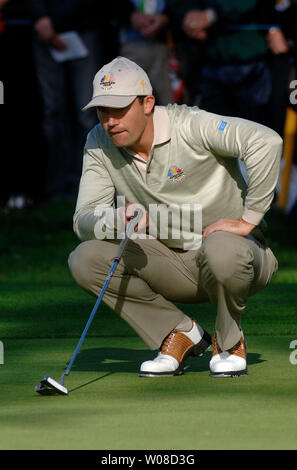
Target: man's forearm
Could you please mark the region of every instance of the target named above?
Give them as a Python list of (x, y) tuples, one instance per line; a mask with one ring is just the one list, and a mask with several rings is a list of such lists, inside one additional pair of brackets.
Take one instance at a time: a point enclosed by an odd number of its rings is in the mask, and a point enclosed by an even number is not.
[(203, 240), (213, 233), (217, 231), (223, 231), (235, 234), (241, 236), (246, 236), (250, 234), (255, 227), (255, 225), (247, 222), (241, 218), (239, 219), (221, 219), (205, 228), (203, 235)]
[(203, 151), (210, 151), (219, 157), (227, 158), (239, 158), (245, 163), (248, 179), (248, 186), (244, 204), (245, 208), (242, 214), (243, 219), (250, 223), (258, 225), (264, 215), (270, 207), (279, 175), (280, 160), (282, 155), (282, 139), (277, 133), (266, 127), (254, 122), (232, 117), (225, 117), (210, 113), (201, 110), (199, 113), (200, 120), (193, 120), (192, 125), (192, 130), (193, 138), (202, 146)]
[(88, 209), (74, 216), (74, 223), (73, 225), (74, 231), (80, 240), (83, 241), (94, 239), (103, 239), (107, 238), (112, 239), (116, 237), (117, 233), (117, 211), (110, 206), (108, 207), (104, 206), (98, 206), (94, 209)]

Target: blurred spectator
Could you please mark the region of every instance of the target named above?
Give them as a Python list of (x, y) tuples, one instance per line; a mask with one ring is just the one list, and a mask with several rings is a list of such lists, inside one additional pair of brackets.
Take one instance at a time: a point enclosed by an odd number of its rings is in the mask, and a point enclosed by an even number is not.
[[(275, 9), (278, 13), (279, 21), (281, 27), (286, 37), (291, 40), (295, 43), (297, 38), (297, 29), (296, 25), (297, 11), (297, 0), (276, 0), (275, 5)], [(296, 53), (296, 48), (295, 51)]]
[(158, 105), (166, 105), (173, 101), (172, 89), (169, 74), (168, 51), (166, 30), (169, 20), (165, 9), (167, 3), (163, 0), (132, 0), (134, 5), (134, 10), (130, 19), (130, 27), (123, 28), (120, 32), (120, 49), (121, 55), (135, 62), (145, 69), (150, 79)]
[[(271, 22), (274, 1), (253, 0), (255, 1), (244, 0), (240, 2), (233, 0), (226, 1), (222, 0), (213, 1), (209, 0), (168, 0), (168, 5), (170, 9), (170, 16), (175, 16), (176, 23), (179, 17), (184, 34), (191, 40), (193, 53), (195, 54), (195, 43), (199, 46), (196, 53), (200, 70), (191, 71), (200, 79), (199, 97), (194, 104), (198, 104), (208, 111), (222, 114), (242, 117), (260, 122), (265, 121), (265, 106), (269, 99), (271, 91), (271, 78), (269, 68), (267, 64), (268, 48), (266, 37), (267, 31), (263, 25)], [(203, 43), (203, 51), (200, 50)]]
[(167, 0), (166, 3), (167, 4), (166, 9), (170, 22), (170, 28), (175, 46), (175, 50), (180, 64), (181, 74), (184, 80), (185, 92), (186, 97), (185, 102), (190, 105), (197, 104), (197, 98), (200, 93), (200, 74), (203, 63), (204, 45), (203, 41), (194, 40), (187, 35), (182, 28), (182, 22), (184, 17), (187, 12), (197, 8), (196, 0)]
[(41, 101), (38, 91), (38, 85), (34, 68), (34, 63), (32, 51), (32, 27), (26, 7), (26, 2), (22, 0), (0, 0), (1, 21), (0, 28), (0, 52), (1, 60), (0, 79), (3, 84), (4, 92), (4, 104), (0, 104), (1, 148), (1, 169), (0, 202), (2, 206), (6, 205), (10, 208), (26, 209), (42, 197), (44, 166), (42, 129), (40, 124), (41, 118)]
[[(276, 56), (279, 60), (275, 65), (275, 82), (277, 85), (277, 80), (281, 74), (280, 66), (286, 70), (284, 63), (289, 69), (287, 72), (287, 78), (284, 84), (279, 80), (279, 88), (275, 87), (275, 94), (280, 103), (278, 107), (278, 111), (282, 111), (278, 119), (278, 113), (273, 113), (275, 122), (283, 129), (284, 127), (283, 122), (286, 118), (286, 123), (284, 135), (284, 149), (286, 149), (286, 158), (291, 161), (291, 166), (289, 174), (288, 191), (286, 205), (286, 220), (289, 225), (297, 227), (297, 134), (296, 119), (297, 107), (295, 90), (293, 94), (294, 100), (287, 99), (291, 95), (292, 88), (290, 85), (290, 80), (296, 80), (297, 70), (297, 0), (285, 1), (278, 0), (275, 7), (278, 14), (278, 21), (282, 32), (287, 42), (288, 51), (282, 50), (280, 55)], [(290, 135), (288, 135), (290, 131), (294, 133), (292, 137), (294, 140), (290, 147)], [(286, 166), (289, 162), (285, 162), (283, 169), (284, 172)], [(295, 126), (289, 122), (292, 118)], [(295, 114), (294, 119), (292, 115), (292, 109)]]
[(292, 208), (286, 216), (286, 220), (287, 224), (295, 227), (296, 229), (297, 227), (297, 199), (296, 199)]
[[(93, 77), (105, 60), (105, 52), (113, 41), (113, 30), (111, 24), (112, 18), (120, 18), (127, 21), (132, 10), (132, 6), (129, 1), (99, 2), (95, 0), (29, 0), (30, 9), (35, 31), (34, 49), (37, 72), (43, 100), (44, 114), (44, 131), (47, 142), (48, 155), (47, 160), (46, 183), (46, 193), (48, 197), (60, 196), (71, 200), (76, 198), (81, 172), (83, 147), (89, 130), (98, 122), (94, 109), (84, 113), (80, 110), (91, 98)], [(67, 50), (67, 45), (61, 36), (62, 32), (76, 31), (88, 51), (87, 57), (57, 62), (52, 55), (51, 50), (63, 51)]]
[[(293, 3), (297, 6), (296, 2), (285, 0), (277, 0), (274, 6), (274, 22), (276, 26), (269, 29), (267, 36), (268, 45), (270, 53), (268, 62), (271, 73), (272, 86), (272, 90), (269, 102), (267, 108), (265, 124), (272, 128), (282, 136), (284, 135), (284, 127), (286, 116), (286, 111), (289, 104), (289, 80), (294, 60), (292, 52), (294, 49), (294, 45), (296, 33), (296, 24), (297, 16), (294, 12)], [(294, 28), (289, 27), (294, 23)], [(287, 15), (290, 11), (290, 16)]]

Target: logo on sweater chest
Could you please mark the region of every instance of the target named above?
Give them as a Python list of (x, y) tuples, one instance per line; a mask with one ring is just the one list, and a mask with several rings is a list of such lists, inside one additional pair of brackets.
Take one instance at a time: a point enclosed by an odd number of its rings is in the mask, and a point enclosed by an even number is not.
[(182, 181), (185, 175), (184, 174), (184, 170), (181, 168), (177, 166), (171, 166), (168, 170), (168, 171), (167, 175), (169, 180), (173, 182), (178, 182)]

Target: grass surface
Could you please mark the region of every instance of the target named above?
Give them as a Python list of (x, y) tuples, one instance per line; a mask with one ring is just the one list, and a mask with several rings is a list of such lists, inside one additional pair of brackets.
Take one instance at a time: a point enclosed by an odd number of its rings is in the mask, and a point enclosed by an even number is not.
[(1, 448), (10, 449), (295, 449), (297, 440), (296, 369), (288, 360), (289, 346), (292, 337), (253, 337), (249, 338), (249, 375), (236, 379), (214, 379), (209, 376), (208, 364), (210, 352), (202, 358), (189, 360), (189, 367), (183, 376), (158, 379), (139, 378), (136, 374), (140, 361), (148, 359), (150, 355), (138, 338), (87, 338), (72, 372), (65, 382), (70, 391), (69, 396), (42, 397), (33, 392), (33, 384), (39, 381), (41, 372), (45, 371), (58, 380), (67, 361), (71, 355), (75, 345), (73, 340), (5, 340), (5, 348), (7, 352), (6, 365), (1, 372), (2, 382), (0, 391), (1, 413)]
[[(297, 228), (285, 226), (281, 213), (272, 210), (267, 218), (269, 243), (279, 261), (279, 270), (268, 287), (250, 299), (242, 323), (248, 345), (248, 359), (249, 375), (238, 379), (213, 379), (209, 377), (209, 352), (202, 359), (189, 359), (189, 368), (184, 376), (158, 379), (139, 379), (137, 374), (141, 361), (151, 358), (152, 354), (129, 326), (102, 303), (66, 384), (72, 393), (67, 397), (41, 397), (32, 390), (43, 375), (48, 374), (58, 380), (71, 356), (96, 300), (76, 286), (67, 268), (67, 257), (79, 242), (72, 231), (73, 204), (54, 202), (27, 213), (12, 213), (0, 212), (1, 223), (0, 240), (0, 338), (4, 344), (5, 362), (0, 368), (0, 449), (272, 449), (297, 449), (296, 380), (297, 366), (289, 363), (290, 342), (297, 338)], [(214, 331), (215, 309), (211, 304), (196, 305), (179, 305), (185, 312), (197, 318), (210, 333)]]
[(139, 378), (136, 374), (140, 361), (148, 359), (150, 355), (138, 338), (88, 338), (73, 370), (65, 383), (70, 391), (69, 397), (43, 397), (33, 393), (33, 384), (39, 381), (41, 372), (45, 371), (58, 380), (65, 364), (71, 355), (75, 344), (72, 340), (6, 340), (7, 366), (3, 367), (0, 393), (1, 407), (1, 448), (10, 449), (295, 449), (297, 440), (296, 369), (288, 360), (289, 345), (292, 337), (253, 337), (249, 338), (249, 375), (236, 379), (214, 379), (209, 376), (208, 364), (210, 352), (200, 359), (190, 359), (188, 371), (183, 376), (158, 379)]

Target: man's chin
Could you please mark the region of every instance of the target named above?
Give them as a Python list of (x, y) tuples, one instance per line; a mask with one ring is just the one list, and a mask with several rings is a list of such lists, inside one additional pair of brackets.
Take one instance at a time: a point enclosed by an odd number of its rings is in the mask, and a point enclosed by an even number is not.
[(125, 131), (111, 136), (110, 137), (115, 146), (120, 147), (126, 147), (128, 144), (127, 134)]

